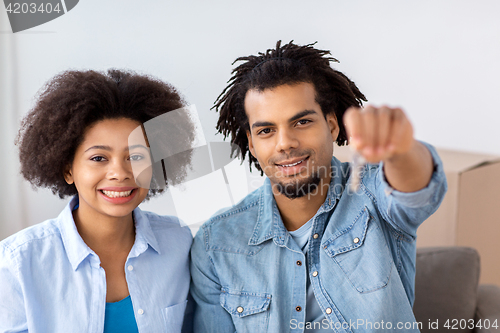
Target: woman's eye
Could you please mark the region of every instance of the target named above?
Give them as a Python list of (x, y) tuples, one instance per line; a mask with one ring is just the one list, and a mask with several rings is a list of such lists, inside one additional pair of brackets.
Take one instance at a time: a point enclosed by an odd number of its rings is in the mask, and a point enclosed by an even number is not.
[(97, 162), (101, 162), (106, 159), (102, 156), (95, 156), (90, 159), (93, 161)]
[(131, 155), (130, 158), (131, 161), (139, 161), (145, 158), (141, 155)]

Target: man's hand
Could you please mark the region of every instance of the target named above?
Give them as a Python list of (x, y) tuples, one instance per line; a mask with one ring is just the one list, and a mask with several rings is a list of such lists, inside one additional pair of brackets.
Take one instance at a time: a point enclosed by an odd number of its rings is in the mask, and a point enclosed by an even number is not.
[(352, 107), (347, 110), (344, 116), (344, 122), (347, 134), (350, 138), (350, 145), (364, 157), (368, 162), (373, 163), (384, 161), (384, 173), (387, 180), (394, 189), (404, 192), (413, 192), (424, 188), (430, 181), (433, 170), (432, 156), (426, 147), (413, 138), (413, 127), (402, 110), (398, 108), (390, 108), (386, 106), (378, 108), (369, 105), (364, 109)]
[(402, 110), (398, 108), (391, 108), (384, 106), (377, 108), (372, 106), (368, 106), (364, 109), (352, 107), (347, 110), (344, 116), (344, 121), (351, 147), (363, 156), (369, 163), (376, 163), (380, 161), (389, 159), (395, 155), (405, 154), (411, 149), (415, 140), (413, 137), (413, 127)]

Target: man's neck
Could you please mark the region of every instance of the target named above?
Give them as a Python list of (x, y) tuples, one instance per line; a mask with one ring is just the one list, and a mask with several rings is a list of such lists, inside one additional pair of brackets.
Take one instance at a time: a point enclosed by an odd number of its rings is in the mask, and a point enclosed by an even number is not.
[(330, 182), (330, 178), (326, 179), (322, 179), (317, 189), (313, 192), (299, 198), (291, 199), (280, 193), (273, 193), (283, 222), (288, 231), (293, 231), (298, 229), (313, 217), (321, 206), (325, 201), (329, 191)]

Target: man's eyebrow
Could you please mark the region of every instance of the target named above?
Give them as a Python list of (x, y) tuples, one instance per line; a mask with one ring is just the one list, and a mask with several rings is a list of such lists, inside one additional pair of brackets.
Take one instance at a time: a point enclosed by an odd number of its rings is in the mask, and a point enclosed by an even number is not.
[[(289, 122), (292, 122), (301, 118), (307, 115), (312, 114), (317, 114), (317, 112), (313, 110), (304, 110), (295, 115), (289, 119)], [(274, 126), (275, 124), (271, 122), (268, 122), (264, 121), (262, 122), (255, 122), (253, 125), (252, 123), (252, 128), (253, 130), (256, 126), (257, 127)]]
[[(112, 151), (112, 149), (110, 146), (102, 145), (97, 145), (90, 147), (84, 151), (86, 152), (93, 149), (104, 150), (108, 151)], [(124, 152), (125, 151), (131, 150), (137, 148), (142, 148), (146, 149), (148, 148), (141, 144), (136, 144), (138, 145), (134, 145), (124, 148)]]
[(307, 115), (313, 114), (317, 114), (317, 112), (313, 110), (305, 110), (301, 112), (300, 112), (291, 118), (290, 117), (289, 122), (292, 122), (301, 118)]
[(256, 127), (275, 126), (274, 125), (276, 124), (269, 122), (265, 122), (266, 121), (262, 122), (256, 122), (253, 124), (252, 125), (252, 129)]

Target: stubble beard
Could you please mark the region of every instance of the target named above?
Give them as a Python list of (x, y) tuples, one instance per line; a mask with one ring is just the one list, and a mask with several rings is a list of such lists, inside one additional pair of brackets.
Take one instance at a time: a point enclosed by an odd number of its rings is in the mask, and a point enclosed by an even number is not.
[[(281, 181), (283, 174), (277, 170), (273, 170), (275, 174), (272, 181), (273, 192), (281, 194), (290, 199), (297, 199), (314, 193), (319, 187), (323, 178), (329, 173), (328, 167), (320, 167), (314, 166), (314, 160), (315, 154), (310, 150), (303, 150), (301, 151), (297, 151), (289, 155), (283, 157), (287, 159), (302, 156), (307, 156), (313, 161), (311, 166), (303, 166), (306, 168), (311, 168), (309, 176), (305, 177), (299, 173), (293, 177), (288, 177), (290, 178), (288, 182)], [(275, 160), (271, 160), (269, 164), (275, 164)], [(272, 179), (268, 174), (267, 176)], [(281, 160), (277, 158), (276, 160)]]
[(302, 179), (298, 179), (287, 183), (281, 182), (276, 182), (273, 186), (279, 193), (290, 199), (295, 199), (303, 197), (315, 191), (318, 187), (321, 181), (321, 177), (317, 171), (307, 178)]

